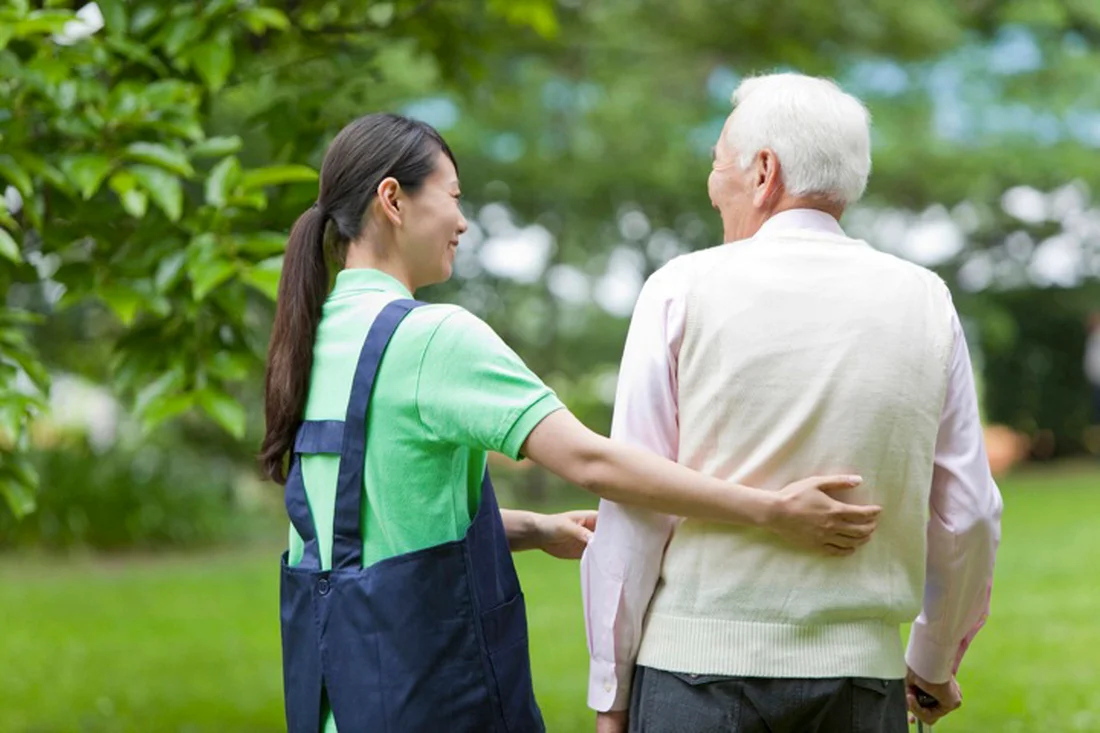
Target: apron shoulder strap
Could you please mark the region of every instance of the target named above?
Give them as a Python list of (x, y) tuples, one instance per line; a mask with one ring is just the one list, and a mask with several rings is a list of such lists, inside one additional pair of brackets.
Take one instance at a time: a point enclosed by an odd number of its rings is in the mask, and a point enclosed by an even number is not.
[(370, 402), (378, 370), (385, 351), (397, 328), (411, 310), (425, 304), (411, 299), (400, 299), (388, 303), (377, 316), (369, 331), (359, 356), (341, 436), (340, 458), (335, 507), (332, 564), (333, 569), (362, 568), (361, 506), (363, 489), (367, 426)]
[(290, 460), (290, 466), (284, 492), (284, 502), (291, 522), (304, 544), (303, 556), (299, 562), (300, 567), (319, 570), (321, 563), (315, 526), (305, 489), (300, 455), (339, 454), (341, 449), (344, 421), (331, 420), (326, 421), (303, 421), (299, 427)]

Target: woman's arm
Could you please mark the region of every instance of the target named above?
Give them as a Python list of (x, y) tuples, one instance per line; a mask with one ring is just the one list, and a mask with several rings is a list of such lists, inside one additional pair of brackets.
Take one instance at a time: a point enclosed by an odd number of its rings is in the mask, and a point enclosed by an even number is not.
[(527, 437), (522, 453), (559, 476), (602, 497), (620, 503), (630, 504), (663, 513), (766, 528), (793, 543), (840, 555), (849, 554), (868, 540), (876, 526), (880, 507), (850, 505), (835, 500), (825, 492), (836, 489), (849, 489), (861, 483), (860, 477), (842, 476), (812, 477), (796, 482), (777, 492), (756, 489), (708, 477), (631, 445), (612, 441), (589, 430), (567, 410), (558, 410), (544, 419)]

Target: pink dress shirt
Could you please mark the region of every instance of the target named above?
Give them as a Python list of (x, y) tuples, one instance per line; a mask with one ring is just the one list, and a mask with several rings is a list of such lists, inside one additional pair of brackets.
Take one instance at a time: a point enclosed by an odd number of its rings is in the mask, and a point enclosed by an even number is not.
[[(906, 660), (915, 673), (932, 682), (943, 682), (953, 674), (971, 640), (983, 624), (988, 612), (995, 551), (999, 538), (1000, 495), (989, 471), (970, 361), (962, 329), (956, 315), (953, 358), (937, 440), (931, 493), (926, 582), (923, 611), (913, 624)], [(589, 706), (598, 711), (626, 709), (646, 611), (658, 581), (663, 553), (679, 518), (605, 501), (600, 502), (598, 528), (584, 555), (581, 568), (586, 628), (590, 658)], [(691, 283), (677, 281), (673, 270), (660, 270), (647, 281), (637, 301), (624, 348), (615, 401), (611, 438), (638, 445), (674, 461), (678, 457), (677, 361), (685, 322), (685, 296)], [(765, 223), (760, 233), (791, 229), (808, 229), (844, 235), (836, 219), (818, 210), (800, 209), (778, 213)]]

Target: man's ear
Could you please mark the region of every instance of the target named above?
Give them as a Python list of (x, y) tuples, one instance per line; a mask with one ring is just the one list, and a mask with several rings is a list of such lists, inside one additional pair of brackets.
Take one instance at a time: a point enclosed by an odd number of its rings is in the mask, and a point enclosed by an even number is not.
[(376, 191), (376, 199), (383, 213), (393, 225), (400, 226), (403, 222), (403, 214), (401, 200), (402, 189), (399, 182), (394, 177), (387, 177), (380, 182)]
[(753, 185), (754, 189), (753, 202), (758, 207), (763, 207), (777, 198), (782, 193), (782, 178), (780, 162), (774, 152), (766, 148), (758, 153), (753, 169), (754, 176)]

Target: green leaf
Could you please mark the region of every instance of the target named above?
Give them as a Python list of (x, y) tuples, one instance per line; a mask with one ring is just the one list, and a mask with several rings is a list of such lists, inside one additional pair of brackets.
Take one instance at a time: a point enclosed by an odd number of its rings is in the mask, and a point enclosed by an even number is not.
[(255, 258), (266, 258), (275, 255), (281, 255), (285, 250), (287, 242), (287, 234), (278, 232), (265, 231), (242, 235), (235, 240), (238, 252), (249, 255)]
[(152, 199), (171, 221), (175, 222), (179, 220), (182, 214), (183, 202), (183, 191), (179, 179), (175, 176), (159, 168), (146, 165), (134, 165), (129, 169), (139, 183), (148, 193)]
[(155, 130), (169, 134), (169, 135), (191, 141), (196, 141), (201, 140), (204, 136), (204, 131), (200, 122), (196, 119), (190, 119), (167, 120), (161, 120), (148, 123), (148, 127)]
[(43, 217), (45, 213), (45, 202), (44, 198), (41, 194), (37, 194), (30, 197), (24, 198), (21, 214), (31, 227), (40, 231), (44, 228)]
[(225, 206), (231, 193), (240, 180), (241, 172), (239, 161), (234, 155), (224, 159), (215, 166), (211, 171), (205, 185), (205, 199), (207, 203), (219, 209)]
[(6, 229), (0, 228), (0, 255), (14, 263), (19, 264), (23, 262), (20, 246)]
[(27, 14), (24, 19), (17, 22), (14, 28), (15, 36), (21, 38), (36, 34), (49, 34), (61, 32), (67, 23), (76, 19), (75, 13), (71, 11), (49, 10), (38, 10)]
[(529, 27), (544, 38), (552, 38), (557, 34), (559, 27), (552, 3), (548, 3), (541, 0), (490, 0), (488, 6), (492, 12), (499, 15), (512, 25)]
[(177, 366), (162, 375), (157, 379), (140, 390), (135, 398), (134, 409), (138, 414), (143, 414), (154, 402), (170, 397), (170, 393), (175, 392), (182, 388), (186, 381), (186, 374), (181, 366)]
[(147, 210), (148, 197), (145, 192), (137, 188), (137, 178), (127, 170), (120, 170), (111, 176), (109, 186), (115, 191), (127, 213), (136, 218), (143, 218)]
[(238, 135), (226, 137), (212, 137), (194, 144), (190, 150), (190, 157), (195, 158), (220, 158), (230, 155), (239, 151), (244, 143)]
[(130, 288), (118, 285), (101, 288), (97, 295), (118, 317), (123, 324), (128, 327), (132, 325), (136, 317), (137, 312), (143, 301), (143, 295)]
[(148, 197), (146, 193), (135, 188), (125, 192), (119, 195), (120, 201), (125, 211), (135, 218), (139, 219), (144, 217), (147, 211), (148, 203)]
[(37, 325), (46, 321), (45, 317), (41, 314), (29, 311), (18, 309), (0, 307), (0, 323), (23, 326), (26, 325)]
[(0, 330), (0, 345), (6, 345), (9, 349), (20, 350), (24, 350), (29, 348), (29, 344), (26, 334), (19, 330), (8, 329)]
[(143, 412), (144, 426), (148, 432), (167, 420), (177, 416), (191, 409), (196, 403), (195, 395), (191, 393), (173, 395), (164, 395), (152, 401)]
[(26, 334), (20, 330), (8, 329), (0, 330), (0, 345), (6, 345), (11, 350), (25, 350), (29, 348), (29, 344)]
[(169, 20), (162, 28), (153, 41), (154, 46), (159, 43), (170, 57), (176, 57), (189, 44), (201, 36), (205, 28), (203, 23), (191, 16), (185, 16), (178, 19)]
[(111, 162), (109, 158), (99, 155), (88, 154), (68, 157), (63, 160), (60, 165), (61, 169), (80, 191), (82, 197), (86, 200), (93, 196), (111, 170)]
[(44, 393), (48, 392), (51, 380), (48, 372), (45, 366), (28, 350), (19, 349), (9, 353), (10, 357), (18, 364), (39, 390)]
[(108, 36), (105, 43), (107, 48), (119, 54), (124, 58), (147, 67), (159, 76), (169, 76), (171, 72), (165, 64), (144, 46), (124, 38), (112, 37)]
[(35, 495), (38, 485), (38, 475), (34, 468), (26, 459), (8, 454), (2, 465), (3, 471), (0, 475), (0, 490), (11, 512), (17, 519), (21, 519), (35, 510)]
[(21, 18), (27, 15), (30, 9), (29, 0), (7, 0), (8, 6), (14, 13), (17, 18)]
[(308, 182), (317, 180), (318, 174), (314, 169), (304, 165), (291, 164), (287, 165), (270, 166), (249, 170), (242, 175), (241, 186), (245, 189), (252, 189), (272, 185), (294, 182)]
[(268, 27), (281, 31), (289, 29), (290, 21), (282, 11), (276, 8), (266, 7), (248, 8), (243, 14), (244, 21), (254, 34), (261, 35)]
[(191, 50), (190, 57), (196, 71), (210, 90), (215, 92), (221, 89), (224, 85), (234, 64), (234, 57), (232, 41), (224, 33), (209, 39), (198, 45)]
[(237, 270), (236, 262), (220, 259), (204, 259), (189, 263), (188, 272), (193, 285), (193, 296), (196, 301), (201, 301), (215, 288), (231, 277)]
[(156, 165), (185, 178), (191, 177), (195, 172), (184, 154), (159, 143), (136, 142), (130, 144), (126, 150), (126, 157), (139, 162)]
[(161, 293), (166, 293), (179, 281), (186, 259), (186, 253), (182, 250), (176, 252), (169, 256), (162, 259), (158, 265), (154, 280), (157, 291)]
[(224, 14), (238, 4), (237, 0), (204, 0), (202, 7), (202, 15), (208, 18), (212, 18), (216, 16)]
[(214, 389), (209, 388), (201, 390), (198, 394), (198, 403), (205, 412), (234, 437), (239, 440), (244, 437), (246, 425), (246, 414), (239, 402), (223, 392)]
[(201, 101), (202, 94), (201, 89), (198, 85), (179, 79), (167, 78), (147, 85), (141, 93), (142, 98), (151, 108), (158, 109), (168, 107), (176, 108), (180, 106), (193, 107)]
[(0, 50), (4, 50), (10, 41), (14, 36), (15, 31), (14, 26), (10, 24), (2, 23), (0, 26)]
[(265, 295), (273, 301), (276, 300), (283, 259), (282, 257), (274, 257), (263, 261), (244, 271), (241, 276), (242, 280)]
[(97, 4), (103, 16), (105, 29), (110, 36), (114, 37), (118, 37), (126, 35), (128, 23), (127, 13), (124, 0), (97, 0)]
[(268, 199), (263, 189), (251, 191), (246, 193), (236, 193), (230, 198), (228, 203), (233, 206), (239, 207), (250, 208), (260, 211), (266, 209), (268, 203)]
[(11, 230), (16, 230), (20, 228), (17, 222), (10, 214), (8, 210), (6, 201), (2, 195), (0, 195), (0, 225)]
[(76, 197), (77, 193), (70, 182), (60, 170), (42, 159), (30, 155), (21, 161), (25, 168), (35, 175), (39, 176), (47, 183), (57, 190), (72, 198)]
[(207, 365), (207, 369), (212, 375), (227, 381), (241, 381), (248, 377), (253, 360), (247, 353), (233, 353), (226, 351), (218, 351)]
[(140, 4), (133, 14), (131, 24), (131, 32), (136, 35), (141, 35), (152, 28), (160, 22), (164, 15), (166, 9), (164, 6), (156, 4)]
[(20, 192), (25, 199), (33, 195), (33, 183), (29, 175), (16, 162), (10, 155), (0, 155), (0, 177), (4, 178)]

